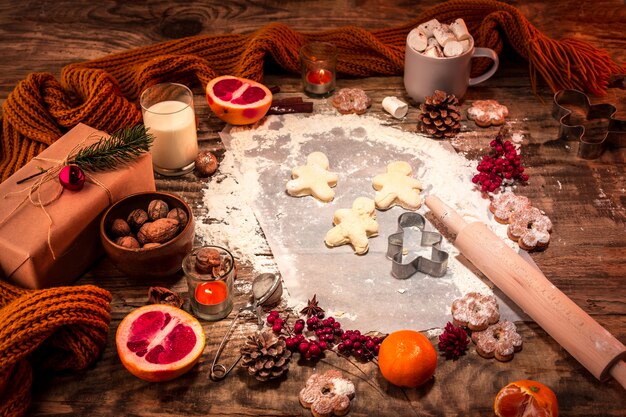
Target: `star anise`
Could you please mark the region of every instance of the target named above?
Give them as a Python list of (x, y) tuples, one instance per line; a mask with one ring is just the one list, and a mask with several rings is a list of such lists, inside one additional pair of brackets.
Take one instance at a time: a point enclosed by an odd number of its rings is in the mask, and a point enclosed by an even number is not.
[(308, 301), (308, 305), (300, 311), (300, 314), (305, 315), (306, 315), (307, 318), (313, 316), (323, 317), (324, 313), (324, 310), (320, 307), (318, 306), (318, 302), (316, 299), (316, 295), (314, 295), (312, 299)]

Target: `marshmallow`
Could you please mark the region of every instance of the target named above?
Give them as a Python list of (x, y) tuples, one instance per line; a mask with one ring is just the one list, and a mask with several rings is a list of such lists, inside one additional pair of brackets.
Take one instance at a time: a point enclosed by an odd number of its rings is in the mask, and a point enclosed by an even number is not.
[(470, 49), (471, 43), (471, 39), (466, 39), (468, 40), (463, 40), (459, 42), (461, 44), (463, 51), (463, 53), (468, 51)]
[(466, 40), (471, 37), (465, 23), (463, 19), (459, 18), (449, 25), (450, 29), (453, 33), (458, 41)]
[(428, 37), (427, 48), (434, 46), (439, 46), (439, 43), (437, 41), (434, 37), (430, 37), (429, 39)]
[(423, 54), (425, 56), (437, 58), (443, 57), (443, 54), (440, 47), (436, 45), (428, 48), (427, 48)]
[(424, 23), (423, 23), (418, 26), (418, 30), (419, 30), (425, 35), (428, 37), (432, 37), (433, 35), (433, 31), (435, 27), (439, 27), (441, 25), (439, 21), (437, 19), (433, 19), (429, 21)]
[(396, 97), (387, 97), (383, 99), (382, 104), (383, 109), (389, 113), (395, 118), (400, 119), (406, 115), (408, 111), (408, 104), (400, 100)]
[(456, 40), (454, 33), (445, 25), (441, 25), (433, 29), (434, 36), (441, 47), (445, 47), (448, 42)]
[(444, 55), (447, 57), (453, 57), (461, 55), (463, 52), (463, 47), (460, 42), (456, 41), (452, 40), (454, 41), (448, 41), (443, 50)]
[(409, 34), (407, 38), (407, 42), (410, 47), (418, 52), (422, 52), (426, 49), (428, 41), (427, 36), (418, 29), (413, 29)]

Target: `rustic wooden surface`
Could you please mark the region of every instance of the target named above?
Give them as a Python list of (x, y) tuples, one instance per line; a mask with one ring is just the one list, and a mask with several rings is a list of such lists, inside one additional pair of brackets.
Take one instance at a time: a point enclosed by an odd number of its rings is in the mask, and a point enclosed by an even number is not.
[[(464, 100), (495, 98), (507, 105), (526, 139), (523, 150), (532, 181), (520, 191), (548, 213), (554, 224), (553, 240), (546, 252), (531, 255), (551, 281), (620, 340), (626, 342), (626, 186), (623, 169), (626, 150), (612, 150), (593, 162), (576, 159), (576, 143), (556, 141), (557, 124), (550, 116), (550, 91), (541, 85), (536, 97), (530, 89), (526, 63), (508, 52), (501, 59), (501, 69), (486, 84), (470, 89)], [(311, 31), (351, 24), (377, 29), (403, 22), (423, 8), (437, 2), (294, 0), (257, 2), (241, 0), (222, 2), (130, 2), (106, 0), (99, 2), (71, 0), (1, 1), (0, 8), (0, 102), (4, 101), (16, 83), (32, 71), (46, 71), (58, 75), (64, 65), (173, 38), (203, 33), (248, 33), (266, 23), (279, 20), (299, 30)], [(31, 415), (74, 415), (107, 416), (131, 415), (310, 416), (298, 403), (297, 394), (314, 368), (306, 364), (293, 364), (286, 379), (263, 384), (250, 379), (240, 367), (225, 381), (217, 383), (208, 380), (209, 364), (229, 321), (205, 324), (207, 346), (198, 366), (179, 379), (166, 383), (147, 383), (132, 376), (122, 366), (115, 350), (114, 335), (120, 320), (135, 307), (145, 304), (148, 285), (163, 285), (185, 293), (186, 287), (180, 275), (156, 282), (127, 279), (104, 258), (80, 282), (100, 285), (113, 293), (113, 319), (108, 345), (102, 358), (89, 370), (57, 375), (36, 375)], [(626, 392), (614, 381), (600, 383), (533, 322), (519, 323), (525, 347), (509, 364), (482, 359), (473, 350), (456, 362), (439, 359), (435, 380), (418, 389), (401, 389), (387, 384), (373, 364), (361, 365), (364, 374), (348, 363), (331, 355), (314, 367), (321, 371), (334, 367), (342, 368), (356, 384), (357, 394), (350, 416), (382, 415), (492, 415), (493, 399), (500, 387), (513, 380), (528, 378), (542, 381), (556, 391), (562, 416), (626, 416)], [(615, 59), (626, 63), (626, 7), (622, 1), (514, 2), (538, 28), (553, 37), (578, 36), (608, 50)], [(357, 86), (365, 89), (373, 99), (372, 113), (380, 113), (383, 96), (405, 96), (401, 77), (339, 80), (338, 87)], [(202, 148), (223, 152), (217, 134), (225, 125), (210, 114), (199, 85), (194, 87)], [(202, 216), (201, 191), (208, 181), (189, 175), (173, 180), (157, 176), (158, 188), (181, 194)], [(497, 130), (479, 130), (464, 121), (465, 129), (477, 130), (477, 140), (456, 141), (457, 148), (475, 157)], [(272, 68), (265, 83), (280, 85), (284, 94), (301, 93), (298, 77)], [(618, 105), (621, 117), (626, 117), (626, 91), (613, 90), (603, 99)], [(414, 108), (403, 122), (389, 121), (408, 131), (415, 128), (416, 113)], [(252, 327), (248, 322), (235, 335), (229, 346), (237, 346)], [(239, 280), (251, 280), (251, 270), (243, 265)], [(237, 303), (243, 303), (248, 294), (238, 294)], [(232, 350), (223, 360), (234, 359)], [(258, 255), (271, 258), (270, 252)]]

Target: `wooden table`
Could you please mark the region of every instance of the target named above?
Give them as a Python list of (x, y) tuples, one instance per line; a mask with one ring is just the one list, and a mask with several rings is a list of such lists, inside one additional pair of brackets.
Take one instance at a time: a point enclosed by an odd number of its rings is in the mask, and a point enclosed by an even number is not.
[[(311, 415), (299, 405), (297, 396), (311, 372), (339, 367), (356, 383), (357, 395), (350, 415), (491, 415), (494, 396), (509, 381), (526, 378), (542, 381), (557, 393), (562, 416), (626, 416), (626, 392), (614, 381), (600, 383), (534, 322), (518, 323), (526, 347), (508, 364), (480, 358), (473, 349), (458, 361), (440, 359), (434, 381), (419, 389), (401, 389), (387, 384), (374, 364), (361, 365), (364, 374), (342, 359), (331, 355), (314, 367), (293, 363), (287, 379), (263, 384), (249, 378), (240, 367), (225, 382), (211, 382), (208, 377), (209, 364), (229, 321), (204, 324), (208, 344), (199, 364), (185, 376), (168, 383), (148, 383), (135, 378), (123, 368), (115, 351), (114, 334), (121, 319), (131, 310), (146, 303), (148, 285), (164, 285), (185, 293), (186, 287), (180, 274), (172, 279), (146, 282), (125, 278), (104, 258), (78, 283), (94, 283), (113, 293), (113, 319), (108, 345), (102, 358), (87, 371), (53, 375), (36, 375), (31, 415), (87, 415), (91, 416), (156, 415)], [(518, 122), (516, 128), (529, 139), (523, 150), (531, 181), (520, 191), (548, 213), (554, 224), (553, 239), (547, 251), (531, 255), (552, 282), (621, 341), (626, 341), (626, 187), (624, 169), (625, 150), (611, 150), (595, 161), (587, 161), (576, 158), (577, 143), (556, 141), (557, 123), (551, 117), (551, 92), (541, 84), (535, 97), (530, 88), (526, 63), (509, 52), (501, 56), (501, 68), (491, 80), (468, 91), (465, 100), (494, 98), (507, 105)], [(47, 71), (58, 75), (64, 65), (173, 38), (203, 33), (248, 33), (269, 22), (280, 21), (305, 32), (351, 24), (372, 28), (388, 27), (403, 22), (435, 1), (420, 2), (382, 1), (356, 2), (323, 0), (255, 2), (240, 0), (224, 2), (142, 2), (66, 0), (27, 2), (1, 0), (0, 5), (0, 101), (4, 101), (16, 83), (32, 71)], [(622, 1), (514, 2), (538, 28), (553, 37), (577, 36), (607, 50), (617, 61), (626, 62), (626, 8)], [(381, 113), (381, 99), (387, 96), (405, 96), (401, 77), (338, 80), (338, 87), (363, 87), (373, 99), (372, 113)], [(217, 134), (225, 125), (211, 115), (199, 86), (195, 86), (201, 148), (224, 152)], [(176, 180), (157, 176), (158, 189), (177, 192), (195, 207), (197, 216), (202, 216), (201, 191), (207, 182), (189, 174)], [(280, 85), (284, 93), (301, 93), (299, 77), (272, 68), (265, 81), (270, 85)], [(479, 140), (461, 144), (472, 158), (493, 137), (494, 129), (478, 132)], [(618, 105), (621, 117), (626, 117), (626, 91), (613, 89), (602, 100)], [(417, 112), (412, 111), (408, 118), (395, 123), (400, 129), (415, 130)], [(243, 264), (239, 279), (252, 280), (252, 271)], [(240, 331), (230, 343), (235, 347), (244, 336)], [(236, 303), (243, 303), (248, 294), (239, 294)], [(235, 359), (233, 350), (223, 360)], [(270, 252), (258, 255), (272, 258)]]

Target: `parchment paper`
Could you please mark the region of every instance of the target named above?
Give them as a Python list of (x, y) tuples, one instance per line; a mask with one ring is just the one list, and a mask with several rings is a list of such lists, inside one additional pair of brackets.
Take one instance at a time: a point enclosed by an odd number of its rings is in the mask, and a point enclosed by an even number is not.
[[(344, 327), (387, 332), (407, 328), (421, 330), (445, 326), (446, 322), (451, 320), (450, 307), (453, 300), (462, 296), (461, 287), (484, 286), (478, 276), (473, 275), (466, 279), (475, 280), (460, 286), (453, 273), (462, 265), (453, 259), (446, 276), (437, 278), (419, 273), (405, 280), (396, 279), (391, 274), (391, 263), (386, 257), (387, 237), (397, 231), (397, 218), (405, 210), (396, 206), (388, 211), (376, 211), (379, 225), (379, 236), (369, 240), (369, 252), (361, 256), (355, 255), (350, 245), (330, 249), (324, 245), (324, 236), (332, 226), (333, 212), (339, 208), (350, 207), (355, 198), (362, 196), (373, 198), (372, 177), (385, 171), (387, 163), (401, 159), (410, 163), (417, 178), (431, 158), (427, 155), (407, 152), (406, 148), (391, 146), (369, 137), (365, 127), (333, 127), (321, 134), (299, 135), (297, 140), (290, 134), (265, 136), (261, 134), (253, 136), (259, 145), (243, 151), (243, 160), (236, 161), (240, 166), (254, 162), (259, 188), (250, 196), (250, 203), (268, 241), (293, 304), (304, 303), (316, 293), (321, 306), (343, 320)], [(330, 159), (330, 170), (339, 174), (335, 199), (329, 203), (322, 203), (310, 196), (298, 198), (290, 196), (285, 192), (285, 184), (291, 177), (293, 167), (306, 164), (306, 156), (313, 151), (323, 151)], [(405, 247), (412, 247), (408, 257), (420, 253), (429, 257), (431, 249), (409, 244), (418, 238), (417, 233), (405, 230)], [(283, 117), (272, 117), (267, 130), (279, 130), (285, 126)], [(502, 317), (515, 320), (519, 317), (506, 306), (508, 301), (500, 303)], [(227, 129), (221, 134), (227, 150), (233, 147), (233, 138)], [(445, 239), (441, 249), (448, 251), (455, 250)], [(432, 190), (425, 183), (424, 196)], [(426, 230), (435, 230), (431, 224), (427, 222)], [(418, 212), (423, 214), (428, 210), (423, 206)]]

